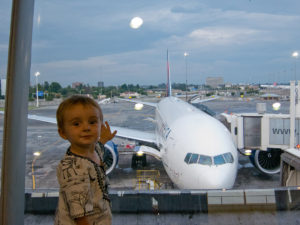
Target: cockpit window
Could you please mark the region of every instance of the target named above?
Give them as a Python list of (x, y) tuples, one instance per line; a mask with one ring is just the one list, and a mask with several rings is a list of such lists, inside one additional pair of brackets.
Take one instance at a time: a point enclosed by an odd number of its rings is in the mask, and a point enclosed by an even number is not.
[(212, 165), (212, 158), (210, 156), (200, 155), (200, 158), (198, 163), (200, 164), (207, 165)]
[(189, 164), (196, 163), (197, 163), (199, 156), (198, 154), (192, 154), (191, 158), (190, 159)]
[(190, 156), (191, 158), (192, 153), (188, 153), (185, 158), (184, 161), (185, 162), (188, 164), (189, 164)]
[(217, 155), (219, 156), (215, 156), (214, 159), (214, 164), (217, 165), (225, 164), (225, 160), (223, 156), (224, 155)]
[(228, 153), (223, 154), (223, 155), (225, 159), (226, 163), (233, 163), (234, 160), (232, 154), (228, 152)]
[(234, 159), (231, 153), (229, 152), (224, 154), (215, 156), (213, 157), (214, 156), (201, 155), (193, 153), (187, 153), (187, 154), (184, 160), (187, 164), (195, 164), (197, 163), (203, 165), (210, 165), (208, 166), (215, 165), (220, 165), (228, 163), (233, 163), (234, 161)]

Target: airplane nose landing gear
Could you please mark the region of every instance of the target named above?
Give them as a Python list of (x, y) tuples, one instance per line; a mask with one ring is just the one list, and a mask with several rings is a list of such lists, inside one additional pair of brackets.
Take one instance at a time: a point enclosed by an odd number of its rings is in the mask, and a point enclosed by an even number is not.
[(132, 157), (131, 168), (135, 169), (140, 168), (142, 168), (146, 166), (147, 164), (146, 155), (144, 154), (141, 156), (139, 156), (135, 154)]

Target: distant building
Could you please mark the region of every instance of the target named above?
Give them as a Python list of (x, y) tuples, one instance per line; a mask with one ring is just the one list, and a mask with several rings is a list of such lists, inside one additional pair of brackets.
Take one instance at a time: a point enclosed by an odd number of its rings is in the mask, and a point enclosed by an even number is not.
[(79, 82), (75, 82), (73, 83), (72, 84), (72, 88), (76, 88), (80, 86), (81, 85), (83, 85), (83, 83)]
[(101, 100), (107, 98), (107, 96), (105, 95), (99, 94), (97, 98), (99, 99), (97, 100)]
[[(267, 94), (274, 94), (280, 96), (280, 99), (289, 99), (290, 95), (290, 87), (288, 86), (280, 86), (280, 85), (273, 87), (275, 86), (267, 86), (261, 85), (262, 89), (261, 87), (260, 93), (262, 94), (266, 94), (267, 97)], [(269, 99), (271, 99), (270, 97)]]
[(140, 97), (140, 93), (139, 95), (137, 92), (123, 92), (125, 93), (121, 93), (120, 96), (121, 97), (127, 98), (131, 98), (134, 97), (135, 98)]
[(206, 85), (212, 87), (212, 88), (216, 88), (225, 84), (224, 83), (223, 77), (207, 77), (206, 80)]
[(260, 96), (260, 98), (264, 100), (274, 100), (278, 101), (280, 98), (280, 96), (276, 94), (271, 93), (267, 93)]
[(149, 95), (150, 95), (154, 93), (154, 91), (152, 90), (146, 90), (148, 96)]
[(98, 87), (101, 88), (105, 87), (104, 86), (104, 82), (103, 81), (99, 81), (98, 83)]
[(225, 83), (225, 88), (231, 88), (232, 86), (232, 84), (230, 83)]
[(1, 96), (5, 96), (6, 92), (6, 79), (1, 79)]

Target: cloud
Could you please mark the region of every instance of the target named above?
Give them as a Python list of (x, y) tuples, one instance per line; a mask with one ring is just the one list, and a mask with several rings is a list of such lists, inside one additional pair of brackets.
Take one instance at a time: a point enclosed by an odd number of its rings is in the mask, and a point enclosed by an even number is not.
[(208, 28), (199, 29), (195, 30), (188, 35), (192, 42), (204, 45), (226, 45), (231, 44), (229, 45), (240, 43), (238, 44), (245, 43), (246, 43), (255, 36), (255, 37), (264, 32), (258, 31), (260, 30), (242, 28), (224, 27), (206, 27)]
[(251, 29), (235, 27), (205, 27), (198, 29), (194, 30), (187, 34), (182, 36), (176, 35), (171, 36), (163, 40), (158, 41), (153, 45), (157, 48), (164, 46), (165, 48), (169, 48), (174, 51), (178, 51), (185, 52), (183, 51), (196, 52), (209, 52), (211, 54), (226, 50), (233, 51), (236, 49), (241, 48), (241, 46), (246, 47), (255, 43), (268, 42), (272, 41), (274, 37), (266, 31)]
[[(91, 0), (88, 5), (82, 0), (64, 1), (54, 0), (50, 1), (36, 1), (35, 9), (32, 57), (32, 70), (41, 70), (41, 80), (55, 81), (55, 79), (63, 84), (69, 84), (74, 81), (82, 81), (86, 83), (102, 80), (106, 83), (115, 84), (129, 82), (152, 83), (163, 82), (165, 73), (165, 50), (169, 48), (174, 81), (180, 80), (184, 71), (184, 63), (183, 52), (190, 52), (189, 61), (191, 68), (191, 76), (197, 77), (199, 73), (213, 74), (222, 72), (234, 78), (246, 68), (250, 70), (256, 70), (256, 65), (271, 62), (273, 58), (284, 59), (298, 42), (300, 34), (297, 28), (300, 21), (297, 11), (298, 5), (290, 5), (284, 2), (278, 5), (262, 2), (235, 1), (217, 2), (209, 0), (200, 1), (196, 0), (185, 1), (175, 0), (155, 0), (148, 2), (139, 0), (121, 1), (107, 1)], [(4, 0), (7, 5), (5, 9), (0, 8), (0, 18), (4, 19), (0, 33), (0, 67), (5, 67), (3, 57), (7, 48), (9, 25), (8, 0)], [(129, 27), (129, 20), (135, 16), (140, 16), (145, 22), (139, 30), (134, 30)], [(273, 69), (281, 63), (279, 62), (269, 65), (264, 70)], [(38, 15), (41, 15), (41, 24), (37, 24)], [(288, 63), (288, 59), (280, 64)], [(246, 66), (251, 64), (251, 68)]]
[(216, 10), (215, 15), (217, 15), (218, 19), (227, 21), (227, 23), (243, 24), (249, 26), (253, 26), (268, 29), (275, 29), (281, 27), (288, 26), (292, 26), (296, 25), (299, 21), (300, 20), (300, 16), (296, 15), (279, 14), (263, 13), (254, 12), (238, 11), (227, 10), (229, 11)]
[[(153, 61), (154, 56), (157, 54), (151, 50), (146, 50), (144, 51), (138, 51), (95, 57), (91, 57), (79, 60), (62, 60), (45, 63), (36, 63), (32, 65), (32, 71), (40, 71), (41, 75), (39, 79), (42, 81), (57, 81), (66, 86), (67, 85), (71, 84), (71, 82), (78, 81), (91, 84), (96, 84), (96, 82), (104, 80), (106, 84), (134, 83), (144, 83), (143, 81), (158, 83), (164, 79), (157, 74), (164, 71), (161, 67), (166, 65), (161, 60), (161, 54)], [(149, 71), (154, 74), (149, 77)]]
[(200, 4), (199, 5), (197, 4), (198, 5), (193, 4), (192, 6), (184, 5), (185, 6), (181, 5), (178, 5), (171, 8), (171, 12), (174, 13), (182, 13), (187, 14), (191, 13), (194, 14), (198, 14), (205, 8), (204, 5)]

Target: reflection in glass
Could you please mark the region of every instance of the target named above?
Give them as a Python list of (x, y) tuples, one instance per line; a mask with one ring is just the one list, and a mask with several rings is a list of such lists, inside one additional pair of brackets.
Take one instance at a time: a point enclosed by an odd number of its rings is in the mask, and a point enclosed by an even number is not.
[(231, 153), (226, 153), (222, 156), (224, 156), (226, 163), (233, 163), (234, 159), (233, 161), (233, 157)]
[(189, 153), (188, 153), (185, 158), (184, 161), (185, 162), (188, 164), (191, 156), (193, 154)]
[(214, 164), (217, 165), (225, 164), (225, 158), (224, 160), (223, 155), (217, 155), (219, 156), (215, 156), (214, 159)]
[(200, 164), (207, 165), (211, 165), (212, 164), (212, 160), (211, 157), (203, 155), (200, 155), (200, 158), (198, 163)]
[(197, 163), (199, 156), (198, 154), (192, 154), (192, 156), (189, 162), (190, 163), (188, 164)]

